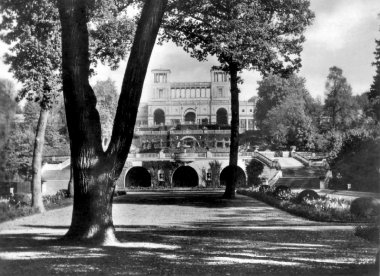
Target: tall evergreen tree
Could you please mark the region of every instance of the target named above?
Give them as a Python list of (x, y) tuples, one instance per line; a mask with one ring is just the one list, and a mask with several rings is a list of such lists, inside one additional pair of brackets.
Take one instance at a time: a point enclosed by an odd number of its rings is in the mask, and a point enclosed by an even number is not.
[(346, 79), (343, 75), (343, 70), (335, 66), (334, 66), (329, 69), (329, 73), (327, 77), (326, 88), (326, 96), (324, 108), (325, 115), (329, 117), (329, 125), (331, 130), (338, 130), (343, 131), (348, 129), (352, 124), (355, 120), (357, 116), (357, 106), (352, 95), (352, 90)]
[(375, 55), (375, 60), (373, 64), (376, 68), (376, 73), (368, 95), (371, 105), (371, 111), (373, 115), (377, 122), (379, 122), (380, 120), (380, 39), (376, 41), (376, 49), (374, 53)]

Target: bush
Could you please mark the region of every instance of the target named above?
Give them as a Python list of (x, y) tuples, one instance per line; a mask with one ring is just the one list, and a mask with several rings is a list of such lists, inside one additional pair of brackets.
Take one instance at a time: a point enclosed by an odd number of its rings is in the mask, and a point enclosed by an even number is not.
[(283, 185), (279, 185), (281, 186), (276, 187), (274, 193), (273, 191), (273, 195), (277, 198), (282, 199), (289, 199), (291, 195), (291, 189), (288, 187)]
[(270, 191), (271, 189), (272, 188), (268, 185), (260, 185), (259, 190), (260, 193), (266, 193)]
[(353, 217), (350, 212), (350, 207), (351, 201), (339, 198), (330, 198), (326, 196), (322, 196), (316, 200), (307, 200), (299, 203), (296, 199), (297, 199), (293, 193), (288, 194), (287, 198), (279, 198), (274, 196), (273, 193), (262, 193), (257, 191), (238, 190), (239, 193), (255, 198), (275, 207), (283, 210), (295, 215), (301, 216), (311, 220), (329, 222), (373, 222), (373, 219), (358, 219), (357, 217)]
[(10, 198), (9, 203), (12, 205), (29, 206), (30, 206), (32, 202), (32, 198), (31, 194), (25, 193), (16, 193)]
[(259, 175), (263, 172), (264, 166), (262, 163), (254, 159), (252, 159), (247, 166), (246, 169), (248, 181), (248, 184), (251, 185), (257, 186), (257, 185), (261, 184), (261, 180), (259, 177)]
[(320, 198), (320, 196), (313, 190), (306, 189), (308, 190), (303, 190), (302, 192), (298, 194), (297, 199), (298, 202), (302, 202), (308, 200), (316, 200)]
[(359, 226), (355, 228), (355, 236), (357, 236), (366, 240), (374, 244), (379, 245), (380, 241), (380, 228), (379, 226), (375, 224), (370, 224), (372, 225), (363, 226)]
[(283, 157), (283, 152), (281, 151), (276, 151), (274, 155), (274, 157)]
[(379, 201), (371, 197), (360, 197), (362, 198), (357, 198), (351, 203), (350, 212), (354, 215), (358, 217), (368, 218), (369, 217), (379, 216), (380, 214), (380, 205)]
[(62, 200), (68, 197), (68, 191), (66, 190), (60, 190), (54, 195), (47, 195), (43, 196), (43, 201), (44, 205), (56, 204), (60, 204)]

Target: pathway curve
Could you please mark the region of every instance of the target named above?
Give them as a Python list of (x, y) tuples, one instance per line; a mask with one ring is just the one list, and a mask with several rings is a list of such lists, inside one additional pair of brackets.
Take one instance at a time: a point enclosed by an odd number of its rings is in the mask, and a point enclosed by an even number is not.
[(0, 224), (0, 275), (67, 275), (80, 274), (103, 275), (289, 275), (376, 275), (373, 264), (376, 248), (369, 243), (354, 236), (353, 225), (312, 222), (289, 214), (269, 206), (254, 199), (239, 195), (234, 201), (221, 200), (221, 193), (190, 192), (156, 193), (131, 193), (115, 200), (113, 211), (117, 235), (121, 242), (118, 246), (106, 247), (76, 246), (63, 244), (55, 240), (67, 231), (71, 215), (71, 207), (50, 211), (44, 214), (31, 216)]

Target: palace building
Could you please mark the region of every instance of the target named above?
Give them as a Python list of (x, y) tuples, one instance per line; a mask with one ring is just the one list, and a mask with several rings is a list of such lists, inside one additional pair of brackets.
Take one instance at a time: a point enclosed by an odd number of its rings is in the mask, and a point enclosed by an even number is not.
[[(170, 78), (171, 71), (167, 69), (157, 69), (152, 70), (153, 76), (153, 84), (151, 92), (151, 98), (149, 102), (140, 104), (139, 112), (137, 116), (136, 124), (136, 128), (145, 127), (171, 126), (182, 125), (213, 125), (226, 126), (230, 125), (231, 115), (230, 90), (230, 84), (229, 75), (220, 70), (210, 69), (210, 82), (172, 82)], [(239, 123), (241, 132), (254, 129), (254, 122), (253, 118), (254, 106), (255, 102), (240, 101), (240, 121)]]

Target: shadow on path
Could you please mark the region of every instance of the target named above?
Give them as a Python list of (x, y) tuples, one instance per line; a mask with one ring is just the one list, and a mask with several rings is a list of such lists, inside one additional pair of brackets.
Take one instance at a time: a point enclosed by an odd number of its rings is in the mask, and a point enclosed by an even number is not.
[[(243, 197), (233, 201), (220, 201), (217, 195), (191, 194), (169, 195), (147, 194), (118, 198), (115, 210), (115, 224), (120, 244), (114, 246), (100, 247), (69, 244), (60, 241), (54, 231), (65, 230), (69, 225), (55, 224), (53, 219), (34, 223), (20, 223), (20, 227), (26, 231), (18, 233), (0, 233), (0, 275), (65, 275), (80, 274), (105, 275), (278, 275), (378, 275), (373, 263), (377, 248), (354, 236), (351, 230), (339, 228), (332, 224), (315, 223), (299, 219), (256, 201)], [(28, 234), (28, 229), (41, 230), (51, 229), (52, 233), (38, 234)], [(178, 212), (171, 218), (170, 212)], [(124, 216), (128, 217), (131, 221), (125, 221)], [(221, 204), (227, 205), (222, 208)]]

